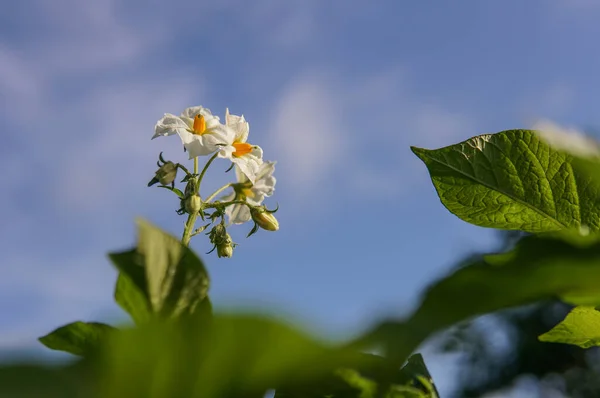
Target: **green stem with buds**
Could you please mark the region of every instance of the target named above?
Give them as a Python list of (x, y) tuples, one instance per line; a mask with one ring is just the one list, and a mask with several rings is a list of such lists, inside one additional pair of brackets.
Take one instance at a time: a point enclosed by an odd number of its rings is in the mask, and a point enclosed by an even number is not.
[(182, 243), (186, 246), (189, 246), (189, 243), (191, 239), (194, 226), (197, 218), (197, 214), (189, 214), (186, 222), (182, 239)]
[(210, 202), (220, 193), (230, 187), (234, 185), (234, 183), (228, 183), (217, 190), (206, 199), (206, 202)]
[(245, 205), (249, 207), (250, 209), (251, 205), (245, 201), (239, 200), (234, 200), (232, 201), (223, 202), (207, 203), (205, 204), (205, 208), (211, 208), (226, 207), (230, 205), (237, 204)]
[[(197, 217), (197, 213), (193, 214), (189, 214), (185, 225), (183, 234), (182, 238), (182, 242), (185, 246), (189, 246), (189, 242), (190, 242)], [(198, 159), (196, 156), (194, 159), (194, 174), (198, 174)], [(204, 173), (207, 167), (205, 165), (202, 175)], [(197, 186), (199, 188), (199, 182)]]

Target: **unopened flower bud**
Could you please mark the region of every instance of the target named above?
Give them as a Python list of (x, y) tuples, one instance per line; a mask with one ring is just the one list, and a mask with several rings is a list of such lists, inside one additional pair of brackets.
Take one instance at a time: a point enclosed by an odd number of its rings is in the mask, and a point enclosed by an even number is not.
[(201, 209), (202, 208), (202, 204), (200, 196), (197, 194), (192, 194), (185, 199), (185, 203), (184, 204), (186, 212), (190, 214), (194, 214), (198, 213)]
[(271, 231), (276, 231), (280, 228), (277, 220), (274, 215), (263, 206), (261, 207), (252, 207), (250, 211), (253, 221), (260, 227), (266, 230)]
[(209, 238), (211, 242), (211, 243), (216, 244), (223, 240), (227, 238), (227, 234), (225, 226), (222, 224), (216, 224), (212, 229), (209, 234)]
[(171, 184), (175, 181), (177, 174), (177, 165), (170, 161), (169, 161), (164, 164), (156, 171), (155, 176), (148, 184), (148, 186), (152, 186), (158, 182), (162, 185), (167, 185)]
[(235, 245), (232, 241), (231, 237), (226, 231), (226, 227), (222, 224), (218, 224), (209, 232), (209, 238), (211, 242), (217, 250), (218, 257), (231, 257), (233, 253), (233, 249)]
[(228, 258), (232, 257), (233, 253), (233, 246), (231, 238), (229, 234), (226, 234), (226, 239), (219, 244), (217, 246), (217, 253), (219, 258), (224, 257)]

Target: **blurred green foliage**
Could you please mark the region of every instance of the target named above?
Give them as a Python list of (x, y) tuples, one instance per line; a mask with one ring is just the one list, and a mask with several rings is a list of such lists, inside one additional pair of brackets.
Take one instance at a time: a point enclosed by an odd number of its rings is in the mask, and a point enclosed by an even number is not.
[[(589, 346), (597, 344), (599, 334), (596, 306), (600, 304), (600, 183), (599, 162), (551, 147), (530, 130), (511, 130), (492, 135), (479, 136), (452, 146), (436, 150), (412, 149), (427, 165), (442, 203), (457, 216), (476, 225), (537, 233), (520, 239), (511, 250), (479, 257), (429, 287), (415, 313), (403, 320), (392, 319), (373, 326), (371, 330), (351, 342), (328, 343), (284, 321), (255, 314), (222, 315), (213, 313), (208, 295), (210, 279), (202, 261), (186, 245), (146, 221), (138, 220), (138, 243), (133, 249), (109, 255), (118, 272), (114, 299), (132, 318), (136, 326), (117, 328), (97, 323), (76, 322), (60, 327), (39, 340), (48, 347), (82, 356), (79, 361), (66, 367), (44, 367), (36, 365), (18, 365), (0, 368), (0, 397), (204, 397), (263, 397), (268, 390), (275, 390), (276, 398), (324, 397), (410, 397), (433, 398), (439, 395), (420, 354), (410, 355), (429, 335), (482, 314), (556, 298), (579, 306), (558, 327), (542, 336), (544, 340)], [(383, 357), (364, 353), (375, 348), (383, 353)]]

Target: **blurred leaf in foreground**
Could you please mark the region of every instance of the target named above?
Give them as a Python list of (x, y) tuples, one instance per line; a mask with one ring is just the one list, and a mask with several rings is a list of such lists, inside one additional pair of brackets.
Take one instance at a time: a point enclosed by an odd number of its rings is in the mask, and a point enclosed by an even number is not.
[(107, 338), (109, 333), (114, 332), (116, 329), (112, 326), (101, 323), (93, 322), (87, 323), (79, 321), (63, 326), (44, 336), (39, 338), (40, 342), (50, 349), (63, 351), (82, 356), (98, 347), (102, 340)]

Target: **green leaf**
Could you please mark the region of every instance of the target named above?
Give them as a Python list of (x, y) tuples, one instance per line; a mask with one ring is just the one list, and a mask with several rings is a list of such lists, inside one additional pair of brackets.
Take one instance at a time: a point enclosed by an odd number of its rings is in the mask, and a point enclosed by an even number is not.
[[(412, 379), (416, 379), (420, 382), (422, 390), (423, 390), (427, 393), (426, 397), (438, 398), (439, 394), (431, 376), (426, 366), (421, 354), (417, 353), (408, 358), (407, 364), (402, 368), (402, 372), (411, 375)], [(412, 384), (416, 384), (413, 380)]]
[(535, 233), (577, 228), (583, 224), (595, 231), (600, 230), (600, 185), (592, 182), (588, 175), (573, 168), (571, 155), (551, 147), (532, 130), (510, 130), (492, 134), (481, 135), (457, 144), (434, 150), (411, 147), (412, 151), (426, 164), (433, 183), (442, 202), (448, 210), (463, 220), (476, 225), (511, 230), (520, 230)]
[(191, 323), (162, 323), (145, 325), (118, 333), (100, 352), (95, 360), (101, 367), (98, 396), (107, 397), (195, 397), (209, 398), (216, 397), (263, 397), (266, 390), (289, 381), (298, 386), (306, 385), (341, 367), (359, 366), (363, 357), (353, 350), (336, 348), (315, 340), (304, 333), (273, 319), (248, 315), (221, 315), (213, 317), (209, 327)]
[(507, 307), (525, 304), (544, 299), (556, 298), (565, 295), (599, 292), (600, 288), (597, 282), (600, 278), (600, 244), (596, 243), (585, 248), (575, 245), (561, 237), (551, 236), (529, 236), (521, 240), (502, 262), (498, 261), (489, 266), (489, 257), (483, 262), (477, 262), (458, 271), (437, 283), (428, 290), (420, 307), (411, 318), (411, 322), (423, 325), (436, 325), (436, 328), (444, 327), (474, 315), (483, 314)]
[[(366, 398), (375, 397), (379, 387), (377, 381), (385, 378), (386, 360), (382, 357), (370, 354), (361, 354), (361, 362), (359, 368), (341, 368), (322, 378), (309, 384), (288, 386), (280, 386), (276, 391), (275, 398), (325, 398), (329, 397), (342, 398)], [(437, 398), (438, 396), (428, 371), (419, 353), (409, 357), (408, 363), (401, 369), (396, 369), (392, 371), (391, 385), (384, 397), (431, 398)]]
[(171, 187), (172, 186), (159, 185), (158, 187), (167, 189), (175, 193), (179, 198), (183, 198), (184, 196), (183, 192), (177, 188)]
[(550, 331), (539, 336), (539, 340), (546, 342), (563, 343), (576, 345), (582, 348), (588, 348), (600, 345), (600, 313), (592, 307), (581, 306), (573, 309), (566, 317), (563, 321), (562, 321)]
[(576, 131), (572, 129), (565, 129), (558, 126), (546, 125), (543, 131), (539, 132), (540, 138), (551, 146), (555, 150), (567, 154), (573, 158), (573, 163), (576, 163), (576, 167), (589, 174), (594, 175), (596, 179), (600, 178), (600, 143), (594, 138), (585, 133)]
[(107, 338), (108, 334), (117, 329), (105, 324), (93, 322), (87, 323), (79, 321), (63, 326), (44, 336), (39, 338), (40, 342), (50, 349), (68, 352), (72, 354), (83, 356), (99, 346), (102, 340)]
[(134, 282), (132, 278), (123, 272), (119, 272), (118, 278), (115, 287), (114, 297), (116, 302), (120, 305), (122, 309), (129, 313), (136, 324), (141, 324), (147, 322), (151, 319), (151, 310), (149, 305), (149, 301), (143, 290)]
[[(310, 397), (363, 398), (375, 398), (377, 376), (387, 362), (379, 356), (360, 353), (350, 348), (341, 348), (321, 342), (294, 328), (274, 319), (249, 315), (216, 315), (208, 326), (192, 322), (163, 322), (141, 325), (133, 329), (125, 329), (111, 335), (75, 369), (68, 372), (59, 369), (19, 373), (23, 377), (4, 383), (3, 379), (15, 373), (0, 368), (0, 393), (23, 392), (34, 394), (45, 391), (44, 396), (89, 396), (123, 398), (162, 397), (210, 398), (231, 397), (263, 398), (266, 390), (276, 388), (278, 397), (306, 398)], [(419, 356), (415, 356), (403, 369), (393, 372), (392, 389), (384, 396), (388, 398), (435, 398), (426, 388), (428, 373)], [(27, 380), (28, 374), (36, 379)], [(16, 397), (29, 395), (9, 394)]]
[(135, 249), (124, 252), (109, 254), (110, 258), (121, 273), (127, 276), (129, 280), (121, 280), (116, 289), (115, 296), (119, 298), (119, 304), (130, 313), (136, 322), (147, 320), (146, 307), (140, 303), (145, 299), (151, 312), (165, 318), (173, 318), (194, 313), (198, 307), (207, 297), (209, 282), (208, 274), (201, 260), (187, 247), (181, 244), (179, 240), (147, 222), (143, 220), (138, 220), (138, 227), (139, 233), (138, 244)]
[(566, 297), (584, 299), (589, 305), (593, 298), (600, 298), (600, 243), (590, 244), (583, 246), (571, 243), (578, 238), (564, 239), (564, 233), (544, 236), (530, 236), (521, 240), (511, 252), (497, 256), (488, 256), (485, 261), (479, 261), (460, 269), (436, 283), (428, 289), (420, 305), (413, 315), (403, 322), (394, 321), (382, 324), (356, 343), (360, 346), (379, 343), (384, 343), (387, 347), (387, 354), (395, 359), (394, 364), (402, 363), (415, 348), (431, 334), (449, 326), (476, 316), (511, 307), (533, 303), (542, 300)]

